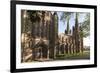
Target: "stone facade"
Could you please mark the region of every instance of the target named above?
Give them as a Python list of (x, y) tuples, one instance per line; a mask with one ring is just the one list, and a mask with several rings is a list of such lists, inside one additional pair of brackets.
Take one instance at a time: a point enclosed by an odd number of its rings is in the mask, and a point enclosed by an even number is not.
[[(27, 19), (30, 17), (26, 17), (26, 20), (24, 16), (24, 19), (23, 16), (27, 15), (28, 15), (26, 10), (23, 10), (22, 13), (23, 14), (22, 16), (22, 20), (21, 18), (22, 22), (20, 22), (24, 25), (26, 24), (30, 24), (30, 29), (26, 29), (25, 25), (24, 27), (26, 30), (25, 34), (26, 33), (28, 34), (26, 34), (27, 36), (26, 37), (28, 37), (28, 41), (27, 39), (25, 43), (24, 41), (24, 47), (22, 46), (23, 49), (31, 48), (32, 52), (32, 58), (33, 60), (44, 59), (52, 59), (56, 58), (57, 55), (63, 54), (67, 54), (80, 53), (78, 52), (82, 51), (83, 46), (82, 39), (81, 37), (80, 39), (79, 31), (79, 27), (77, 17), (76, 15), (75, 26), (73, 26), (72, 32), (70, 31), (68, 32), (67, 30), (67, 34), (65, 33), (59, 35), (58, 32), (58, 16), (56, 12), (46, 11), (42, 11), (37, 13), (40, 15), (40, 21), (38, 22), (33, 23), (35, 24), (31, 23), (31, 21)], [(23, 31), (22, 34), (24, 33)], [(23, 41), (22, 44), (23, 46)], [(25, 36), (23, 37), (25, 38)]]

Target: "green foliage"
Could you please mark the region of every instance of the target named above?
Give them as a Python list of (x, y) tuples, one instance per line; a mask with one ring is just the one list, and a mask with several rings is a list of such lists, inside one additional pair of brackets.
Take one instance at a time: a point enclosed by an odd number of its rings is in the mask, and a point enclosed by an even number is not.
[(30, 19), (32, 23), (34, 23), (40, 21), (40, 17), (41, 19), (40, 15), (40, 11), (33, 11), (29, 10), (27, 11)]
[(66, 31), (67, 29), (67, 34), (68, 34), (70, 29), (69, 28), (69, 17), (67, 21), (67, 26)]
[(73, 12), (63, 12), (60, 19), (61, 20), (64, 22), (67, 20), (68, 20), (73, 16)]
[(58, 17), (56, 12), (54, 17), (55, 19), (54, 18), (55, 25), (55, 32), (58, 32)]
[(65, 31), (67, 31), (64, 33), (68, 34), (70, 29), (69, 26), (69, 21), (71, 17), (72, 17), (74, 13), (72, 12), (63, 12), (60, 19), (61, 20), (65, 23), (67, 20), (67, 27)]
[[(80, 34), (81, 37), (86, 37), (90, 35), (90, 14), (88, 13), (84, 13), (86, 14), (84, 18), (85, 18), (83, 22), (81, 24), (79, 28), (80, 28), (80, 32), (79, 30)], [(67, 20), (67, 26), (66, 31), (68, 34), (69, 28), (69, 22), (70, 18), (71, 18), (75, 15), (73, 14), (77, 14), (78, 15), (77, 20), (78, 18), (80, 15), (81, 14), (85, 14), (83, 13), (68, 12), (63, 12), (60, 19), (61, 20), (65, 23)], [(79, 23), (78, 22), (78, 24), (79, 24)]]
[(81, 23), (80, 28), (80, 33), (81, 37), (86, 37), (90, 35), (90, 14), (88, 12), (85, 17), (85, 18), (84, 22)]

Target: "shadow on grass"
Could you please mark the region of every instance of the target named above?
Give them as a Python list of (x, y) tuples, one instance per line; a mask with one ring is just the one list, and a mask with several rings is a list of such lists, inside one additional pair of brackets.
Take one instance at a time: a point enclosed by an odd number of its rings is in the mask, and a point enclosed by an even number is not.
[(90, 59), (90, 53), (91, 52), (87, 51), (86, 52), (74, 54), (65, 54), (57, 55), (55, 59), (53, 60), (73, 60), (86, 59)]

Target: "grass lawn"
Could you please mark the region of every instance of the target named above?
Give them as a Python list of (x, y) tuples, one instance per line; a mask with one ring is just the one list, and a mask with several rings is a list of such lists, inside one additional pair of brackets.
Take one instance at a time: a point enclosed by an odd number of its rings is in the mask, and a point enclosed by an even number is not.
[(43, 59), (38, 59), (34, 61), (35, 60), (30, 59), (27, 61), (28, 63), (31, 62), (39, 62), (50, 61), (63, 60), (81, 60), (86, 59), (84, 60), (88, 59), (86, 60), (90, 59), (90, 51), (89, 50), (85, 50), (83, 53), (71, 54), (62, 54), (58, 55), (53, 59), (45, 59), (41, 60)]
[(90, 52), (88, 51), (84, 51), (83, 53), (71, 54), (63, 54), (59, 55), (54, 59), (57, 60), (62, 60), (66, 59), (67, 60), (71, 60), (84, 59), (90, 59)]

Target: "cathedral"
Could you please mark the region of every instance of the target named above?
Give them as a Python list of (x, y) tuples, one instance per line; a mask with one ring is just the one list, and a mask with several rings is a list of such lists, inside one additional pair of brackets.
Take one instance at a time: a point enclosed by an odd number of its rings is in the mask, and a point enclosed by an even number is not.
[[(29, 49), (32, 51), (29, 53), (33, 54), (31, 55), (31, 59), (35, 61), (36, 59), (37, 61), (41, 59), (43, 60), (41, 61), (46, 60), (52, 60), (56, 58), (57, 56), (66, 54), (70, 54), (79, 53), (83, 51), (83, 38), (80, 36), (79, 31), (82, 31), (78, 24), (78, 18), (76, 14), (75, 25), (74, 27), (73, 25), (73, 29), (69, 31), (69, 30), (66, 29), (65, 32), (66, 33), (58, 34), (58, 19), (59, 21), (58, 17), (57, 12), (45, 11), (37, 11), (37, 13), (39, 17), (39, 21), (34, 20), (34, 22), (33, 22), (30, 20), (31, 16), (29, 16), (28, 10), (22, 10), (21, 13), (21, 32), (22, 38), (21, 45), (22, 49), (21, 47), (22, 52), (21, 55), (22, 53), (22, 62), (26, 61), (28, 60), (23, 60), (24, 58), (23, 57), (25, 57), (25, 53), (27, 54), (26, 50)], [(66, 24), (69, 25), (69, 23)], [(32, 12), (31, 10), (30, 12)], [(34, 19), (36, 19), (35, 17)]]

